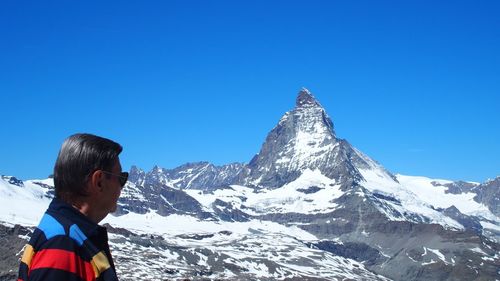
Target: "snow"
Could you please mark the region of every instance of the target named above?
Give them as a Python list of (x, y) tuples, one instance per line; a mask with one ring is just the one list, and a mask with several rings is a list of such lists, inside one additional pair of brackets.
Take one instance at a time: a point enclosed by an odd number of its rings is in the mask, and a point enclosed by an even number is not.
[[(463, 229), (462, 225), (436, 210), (438, 208), (447, 208), (454, 206), (463, 214), (482, 217), (494, 221), (499, 221), (500, 219), (490, 212), (488, 207), (473, 200), (475, 193), (468, 193), (454, 194), (444, 192), (448, 189), (444, 184), (452, 183), (452, 181), (442, 180), (416, 176), (396, 175), (397, 181), (393, 180), (382, 168), (372, 162), (370, 169), (360, 169), (361, 174), (365, 180), (362, 185), (371, 191), (394, 197), (401, 201), (401, 206), (392, 202), (386, 202), (401, 213), (409, 212), (429, 218), (432, 222), (454, 228)], [(407, 218), (393, 216), (382, 209), (391, 220), (402, 220)], [(498, 226), (488, 224), (484, 224), (494, 228)]]
[(483, 250), (478, 247), (474, 247), (476, 248), (471, 248), (470, 250), (477, 253), (484, 255), (487, 255)]
[(424, 252), (421, 256), (423, 256), (427, 255), (427, 249), (428, 248), (424, 247), (423, 246)]
[[(363, 184), (368, 190), (397, 198), (401, 201), (401, 206), (388, 202), (392, 207), (402, 213), (409, 212), (421, 215), (430, 218), (432, 222), (461, 229), (464, 228), (460, 224), (435, 210), (437, 208), (446, 208), (455, 206), (462, 214), (478, 216), (494, 221), (499, 221), (500, 219), (490, 212), (488, 207), (473, 200), (476, 194), (472, 193), (453, 194), (444, 192), (449, 188), (443, 185), (453, 182), (448, 180), (436, 179), (416, 176), (396, 175), (397, 182), (391, 176), (384, 168), (359, 151), (355, 150), (358, 155), (370, 166), (359, 170), (365, 180)], [(386, 213), (390, 219), (397, 220), (405, 219), (392, 216), (393, 215)]]
[[(324, 139), (331, 140), (332, 138), (328, 129), (328, 128), (321, 123), (315, 123), (311, 129), (313, 130), (312, 132), (308, 131), (299, 130), (295, 138), (294, 148), (294, 152), (292, 161), (295, 162), (295, 160), (305, 160), (309, 162), (308, 156), (313, 155), (318, 155), (324, 152), (331, 151), (334, 145), (323, 145)], [(299, 161), (299, 165), (304, 164)]]
[(483, 221), (480, 222), (483, 228), (488, 229), (494, 230), (500, 232), (500, 226), (489, 222)]
[(249, 261), (241, 261), (237, 263), (240, 267), (247, 269), (249, 273), (253, 274), (257, 277), (264, 277), (268, 276), (269, 268), (265, 265), (266, 264)]
[(222, 231), (229, 231), (236, 235), (250, 235), (256, 231), (285, 234), (295, 237), (304, 241), (309, 241), (318, 240), (315, 236), (295, 226), (287, 227), (277, 223), (266, 221), (254, 220), (247, 222), (231, 222), (203, 221), (191, 216), (174, 214), (166, 217), (164, 217), (154, 212), (149, 212), (145, 214), (129, 213), (119, 217), (108, 215), (101, 223), (108, 223), (114, 226), (128, 229), (138, 233), (150, 233), (176, 235), (218, 233)]
[[(322, 175), (319, 170), (313, 170), (306, 169), (299, 178), (294, 181), (276, 189), (262, 189), (257, 193), (252, 189), (244, 186), (232, 185), (230, 189), (222, 189), (216, 190), (212, 193), (207, 193), (197, 190), (186, 190), (187, 193), (201, 203), (207, 210), (211, 208), (212, 203), (217, 199), (227, 202), (231, 202), (234, 206), (250, 214), (255, 215), (270, 213), (297, 213), (312, 214), (332, 212), (337, 206), (337, 204), (330, 202), (344, 194), (335, 183), (335, 181)], [(299, 190), (306, 189), (313, 186), (320, 188), (317, 192), (307, 194)]]
[[(464, 193), (460, 194), (444, 193), (448, 188), (443, 184), (452, 183), (452, 181), (440, 180), (432, 179), (424, 177), (397, 175), (397, 178), (400, 184), (412, 192), (421, 200), (437, 208), (446, 208), (454, 206), (462, 213), (468, 215), (478, 215), (485, 216), (485, 218), (493, 218), (495, 217), (484, 204), (481, 204), (473, 200), (475, 193)], [(439, 183), (433, 186), (432, 182)]]
[[(259, 213), (266, 213), (270, 212), (277, 213), (287, 213), (291, 212), (311, 214), (312, 213), (321, 213), (330, 212), (336, 208), (336, 204), (330, 202), (334, 199), (340, 197), (343, 193), (335, 183), (335, 181), (323, 176), (319, 170), (312, 171), (307, 168), (298, 179), (279, 188), (271, 190), (264, 190), (264, 192), (253, 194), (247, 198), (245, 205), (253, 208)], [(306, 189), (313, 186), (321, 188), (320, 190), (314, 193), (306, 194), (299, 189)]]
[(135, 186), (137, 185), (131, 182), (127, 182), (125, 187), (122, 190), (120, 197), (125, 198), (133, 199), (141, 201), (145, 201), (146, 200), (142, 193), (140, 189), (140, 186)]
[(438, 262), (436, 260), (435, 262), (432, 258), (429, 262), (424, 262), (420, 264), (423, 266), (433, 264)]
[(448, 264), (448, 263), (445, 258), (444, 254), (443, 254), (437, 249), (435, 249), (427, 248), (423, 247), (427, 250), (433, 253), (441, 260), (445, 263)]
[[(398, 182), (393, 179), (383, 170), (377, 167), (373, 167), (370, 169), (360, 169), (360, 172), (365, 180), (362, 182), (363, 186), (372, 192), (381, 193), (385, 195), (395, 197), (401, 201), (401, 205), (398, 205), (391, 202), (386, 202), (400, 213), (411, 213), (420, 215), (430, 219), (433, 223), (437, 223), (449, 227), (460, 229), (464, 228), (461, 224), (437, 211), (426, 200), (422, 200), (414, 190), (420, 187), (417, 185), (407, 185), (405, 181), (410, 182), (408, 179), (413, 177), (403, 178), (403, 181)], [(381, 209), (387, 216), (390, 220), (407, 220), (410, 218), (404, 217), (397, 217), (389, 213), (385, 210)], [(401, 176), (400, 174), (398, 177), (398, 181)]]
[(0, 178), (0, 220), (8, 224), (19, 224), (27, 226), (36, 226), (50, 203), (50, 199), (44, 196), (48, 190), (32, 182), (40, 182), (52, 185), (52, 179), (42, 180), (23, 181), (24, 185), (23, 187), (12, 185), (6, 181)]
[(292, 122), (295, 126), (292, 131), (294, 134), (281, 149), (277, 159), (273, 159), (276, 170), (300, 171), (312, 166), (330, 155), (338, 144), (335, 140), (332, 130), (324, 121), (325, 112), (321, 106), (313, 106), (311, 107), (299, 107), (292, 111), (286, 113), (279, 121), (278, 126), (284, 126), (288, 122)]
[[(455, 262), (453, 258), (450, 260), (452, 261), (451, 263), (447, 261), (446, 260), (445, 255), (441, 253), (438, 249), (433, 249), (425, 247), (423, 247), (424, 251), (424, 255), (423, 253), (422, 256), (425, 256), (430, 252), (437, 256), (439, 260), (443, 261), (446, 264), (454, 264)], [(422, 265), (427, 265), (439, 262), (432, 259), (428, 262), (423, 262)], [(416, 261), (414, 260), (412, 259), (412, 261)], [(408, 254), (407, 256), (409, 257)]]
[[(226, 189), (218, 189), (211, 193), (195, 190), (186, 190), (187, 194), (199, 201), (206, 211), (211, 211), (213, 202), (217, 199), (227, 202), (239, 209), (252, 215), (258, 215), (270, 213), (291, 213), (314, 214), (331, 212), (338, 206), (332, 201), (344, 194), (334, 180), (328, 178), (322, 175), (320, 171), (306, 169), (298, 179), (277, 189), (262, 189), (257, 191), (249, 187), (234, 185)], [(445, 208), (454, 205), (463, 213), (471, 215), (480, 215), (490, 220), (480, 222), (485, 229), (500, 231), (500, 225), (493, 223), (499, 221), (485, 206), (474, 201), (472, 193), (458, 194), (445, 194), (446, 187), (442, 185), (452, 181), (429, 179), (431, 178), (397, 175), (398, 182), (393, 180), (391, 176), (376, 163), (368, 161), (371, 166), (369, 170), (360, 170), (365, 180), (362, 184), (370, 191), (386, 194), (401, 200), (402, 205), (387, 201), (385, 202), (400, 213), (409, 212), (430, 218), (432, 222), (461, 229), (461, 225), (455, 221), (435, 210), (436, 207)], [(32, 180), (24, 182), (24, 188), (9, 184), (6, 180), (0, 179), (0, 220), (7, 222), (13, 221), (27, 225), (36, 225), (51, 200), (45, 196), (48, 190), (36, 183), (42, 183), (48, 185), (53, 185), (52, 179)], [(144, 201), (140, 188), (129, 182), (122, 196)], [(391, 220), (405, 220), (405, 217), (396, 217), (385, 209), (381, 208)], [(313, 186), (320, 188), (316, 192), (307, 194), (301, 191)], [(145, 214), (144, 219), (153, 218), (154, 214)], [(202, 222), (200, 226), (200, 231), (206, 227)], [(431, 182), (438, 182), (437, 187)]]
[(186, 193), (195, 199), (203, 206), (208, 210), (211, 210), (212, 203), (217, 199), (227, 202), (233, 202), (240, 206), (244, 203), (242, 199), (251, 195), (254, 191), (253, 189), (244, 186), (232, 185), (231, 188), (219, 189), (216, 190), (212, 193), (208, 193), (204, 191), (192, 189), (184, 190)]
[[(296, 227), (288, 227), (271, 222), (254, 220), (249, 222), (227, 222), (201, 221), (193, 217), (181, 215), (171, 215), (163, 218), (152, 211), (145, 215), (129, 214), (119, 217), (109, 217), (104, 220), (115, 226), (124, 227), (134, 232), (159, 233), (167, 244), (176, 246), (171, 249), (183, 249), (198, 257), (197, 267), (203, 269), (212, 254), (225, 256), (224, 262), (248, 269), (248, 273), (257, 278), (266, 278), (279, 279), (292, 276), (320, 276), (334, 279), (340, 276), (353, 280), (359, 278), (359, 272), (363, 272), (367, 278), (373, 277), (371, 273), (366, 271), (363, 264), (316, 249), (308, 247), (304, 241), (317, 241), (316, 237)], [(136, 259), (132, 253), (143, 252), (156, 256), (153, 264), (146, 266), (142, 260), (133, 260), (133, 264), (137, 264), (149, 271), (160, 269), (163, 263), (175, 267), (177, 271), (182, 273), (188, 261), (170, 252), (165, 253), (160, 252), (152, 253), (150, 248), (132, 244), (127, 242), (125, 245), (112, 243), (112, 246), (122, 250), (122, 257), (126, 257), (129, 251), (132, 259)], [(190, 233), (197, 233), (214, 234), (203, 239), (190, 239), (185, 235)], [(262, 260), (269, 260), (279, 266), (272, 270)], [(225, 277), (236, 276), (230, 271), (224, 270)], [(147, 272), (133, 272), (138, 278)], [(220, 234), (222, 230), (231, 231), (230, 234)], [(125, 238), (116, 237), (121, 241)], [(132, 274), (125, 272), (119, 272), (123, 274)]]

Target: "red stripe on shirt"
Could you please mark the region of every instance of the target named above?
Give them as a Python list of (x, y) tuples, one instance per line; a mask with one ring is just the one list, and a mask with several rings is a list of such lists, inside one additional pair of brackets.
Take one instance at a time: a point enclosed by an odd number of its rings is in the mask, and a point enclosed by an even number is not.
[(73, 273), (79, 276), (84, 280), (89, 281), (95, 280), (94, 270), (90, 262), (85, 261), (73, 252), (65, 250), (57, 249), (46, 249), (40, 251), (36, 253), (32, 260), (30, 271), (37, 269), (45, 268), (62, 270)]

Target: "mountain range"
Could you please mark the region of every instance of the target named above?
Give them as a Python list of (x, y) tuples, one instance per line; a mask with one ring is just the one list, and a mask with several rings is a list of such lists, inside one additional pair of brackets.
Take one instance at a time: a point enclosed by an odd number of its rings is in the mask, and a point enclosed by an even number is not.
[[(219, 166), (206, 162), (188, 163), (173, 169), (154, 167), (149, 173), (133, 165), (130, 176), (120, 198), (118, 211), (103, 221), (108, 228), (119, 275), (122, 280), (176, 279), (187, 278), (194, 280), (218, 279), (229, 280), (500, 280), (500, 177), (482, 183), (442, 180), (395, 174), (355, 148), (346, 140), (337, 137), (333, 122), (321, 105), (307, 89), (302, 89), (297, 96), (295, 108), (285, 113), (267, 136), (259, 152), (247, 163), (235, 163)], [(15, 280), (19, 256), (28, 234), (38, 221), (54, 194), (52, 179), (22, 181), (11, 176), (3, 176), (0, 180), (0, 253), (0, 280)]]

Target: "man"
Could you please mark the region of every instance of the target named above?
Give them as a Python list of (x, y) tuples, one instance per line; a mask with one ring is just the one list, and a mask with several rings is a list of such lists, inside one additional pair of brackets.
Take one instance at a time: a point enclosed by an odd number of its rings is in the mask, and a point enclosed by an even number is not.
[(75, 134), (65, 140), (59, 152), (54, 169), (54, 175), (55, 197), (50, 204), (39, 225), (34, 231), (21, 259), (18, 281), (37, 280), (117, 280), (114, 264), (110, 253), (106, 228), (97, 224), (111, 212), (115, 211), (120, 193), (128, 178), (128, 173), (122, 172), (118, 155), (122, 152), (122, 147), (117, 143), (108, 139), (89, 134)]

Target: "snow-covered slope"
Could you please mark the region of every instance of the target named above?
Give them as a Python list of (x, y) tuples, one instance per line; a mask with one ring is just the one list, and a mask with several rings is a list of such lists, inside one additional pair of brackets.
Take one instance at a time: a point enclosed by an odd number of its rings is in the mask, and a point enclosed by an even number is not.
[[(281, 223), (262, 220), (261, 215), (300, 213), (310, 216), (327, 215), (344, 207), (336, 201), (350, 192), (341, 190), (335, 181), (322, 175), (319, 170), (306, 170), (299, 178), (279, 188), (263, 189), (235, 185), (210, 192), (203, 190), (185, 190), (188, 194), (197, 200), (206, 212), (214, 212), (220, 205), (215, 204), (217, 200), (229, 202), (232, 208), (243, 211), (255, 217), (245, 221), (226, 221), (219, 219), (204, 219), (183, 214), (160, 215), (156, 210), (149, 210), (145, 213), (130, 212), (120, 216), (109, 215), (102, 223), (110, 224), (111, 247), (117, 260), (118, 270), (123, 280), (144, 280), (152, 278), (182, 278), (188, 276), (202, 276), (210, 278), (276, 280), (293, 277), (300, 279), (317, 277), (323, 280), (341, 279), (370, 280), (388, 280), (382, 276), (372, 273), (357, 255), (367, 251), (376, 256), (368, 256), (368, 264), (391, 255), (388, 248), (380, 245), (380, 252), (367, 247), (358, 253), (356, 249), (361, 245), (343, 241), (339, 237), (324, 241), (294, 223)], [(9, 226), (16, 224), (35, 226), (49, 203), (52, 183), (51, 179), (26, 181), (16, 185), (9, 183), (7, 177), (0, 181), (1, 224)], [(458, 197), (454, 194), (447, 194), (442, 186), (433, 187), (450, 181), (438, 181), (421, 177), (397, 176), (398, 182), (390, 180), (383, 185), (381, 180), (373, 181), (364, 173), (366, 187), (375, 187), (358, 196), (365, 197), (371, 192), (390, 194), (396, 198), (400, 193), (411, 194), (416, 201), (420, 193), (413, 194), (410, 190), (419, 189), (428, 196), (435, 197), (431, 203), (444, 202), (447, 195), (460, 202), (464, 199), (470, 199), (470, 195)], [(404, 257), (420, 266), (445, 265), (452, 268), (460, 265), (459, 257), (450, 254), (435, 244), (424, 244), (421, 253), (410, 250), (404, 251)], [(141, 193), (143, 189), (129, 182), (124, 191), (124, 196), (145, 199)], [(499, 256), (486, 253), (489, 249), (476, 246), (474, 252), (488, 262), (498, 262)], [(470, 212), (476, 214), (485, 207), (470, 202)], [(363, 231), (366, 240), (373, 239), (371, 231)], [(400, 189), (409, 189), (404, 192)]]
[(53, 182), (52, 179), (23, 181), (16, 181), (17, 184), (12, 184), (14, 178), (3, 176), (0, 179), (0, 221), (13, 224), (19, 224), (27, 226), (36, 226), (47, 207), (50, 201), (48, 186), (53, 186)]
[(454, 206), (460, 210), (464, 214), (478, 216), (482, 216), (488, 219), (495, 219), (495, 216), (490, 212), (486, 206), (475, 201), (474, 200), (475, 193), (471, 192), (462, 193), (458, 194), (448, 193), (448, 187), (444, 185), (447, 184), (453, 183), (453, 181), (432, 179), (425, 177), (421, 177), (397, 175), (397, 178), (400, 184), (415, 194), (415, 197), (437, 208), (446, 208)]
[[(120, 216), (110, 215), (101, 223), (109, 225), (111, 247), (116, 260), (118, 272), (122, 280), (144, 280), (201, 276), (213, 278), (276, 280), (293, 277), (303, 280), (320, 276), (319, 280), (344, 279), (369, 280), (390, 280), (368, 271), (362, 263), (315, 248), (310, 246), (318, 240), (314, 235), (295, 226), (287, 226), (273, 222), (254, 219), (246, 222), (231, 222), (209, 219), (203, 220), (194, 216), (174, 214), (165, 216), (154, 210), (142, 214), (131, 212)], [(53, 186), (52, 180), (16, 181), (17, 185), (8, 182), (9, 177), (5, 177), (0, 180), (0, 224), (9, 227), (19, 224), (30, 227), (36, 226), (50, 202)], [(129, 198), (144, 199), (140, 193), (140, 188), (129, 182), (123, 195)], [(250, 192), (248, 187), (235, 186), (239, 191)], [(189, 193), (196, 194), (203, 191), (190, 190)], [(220, 197), (231, 197), (231, 193), (226, 193)], [(288, 189), (295, 190), (292, 184)], [(4, 236), (2, 242), (10, 237)]]
[(474, 200), (476, 194), (472, 192), (468, 192), (456, 194), (448, 192), (448, 186), (454, 182), (448, 180), (432, 179), (425, 177), (420, 177), (400, 175), (396, 175), (396, 179), (389, 177), (384, 173), (378, 173), (377, 169), (360, 170), (364, 180), (360, 183), (371, 192), (392, 198), (397, 199), (397, 201), (391, 200), (386, 200), (387, 204), (397, 210), (400, 216), (396, 216), (381, 209), (391, 220), (413, 220), (416, 216), (406, 216), (400, 214), (415, 214), (428, 219), (433, 223), (437, 223), (447, 227), (452, 227), (464, 229), (464, 226), (441, 211), (454, 206), (463, 214), (480, 218), (484, 223), (495, 222), (500, 226), (500, 219), (491, 212), (486, 205), (479, 203)]
[[(147, 235), (148, 239), (141, 244), (143, 235), (111, 236), (111, 245), (119, 266), (119, 276), (127, 280), (175, 278), (200, 276), (212, 279), (221, 278), (225, 280), (281, 280), (294, 277), (301, 281), (310, 279), (321, 280), (390, 280), (368, 271), (362, 263), (326, 252), (310, 246), (316, 237), (296, 227), (286, 227), (277, 223), (257, 221), (224, 223), (210, 222), (201, 222), (192, 217), (172, 215), (166, 218), (149, 213), (145, 218), (127, 214), (125, 219), (111, 217), (108, 221), (114, 225), (122, 225), (136, 233)], [(125, 270), (131, 267), (137, 270)], [(144, 256), (153, 258), (145, 260)]]
[(187, 190), (186, 192), (204, 205), (207, 209), (211, 209), (213, 203), (217, 200), (222, 200), (243, 211), (252, 215), (260, 215), (272, 213), (293, 213), (314, 214), (331, 212), (338, 205), (332, 201), (345, 193), (339, 189), (339, 185), (335, 185), (335, 180), (330, 179), (321, 174), (319, 170), (312, 171), (307, 169), (296, 180), (276, 189), (255, 189), (243, 186), (233, 185), (229, 188), (219, 189), (209, 193), (197, 190)]

